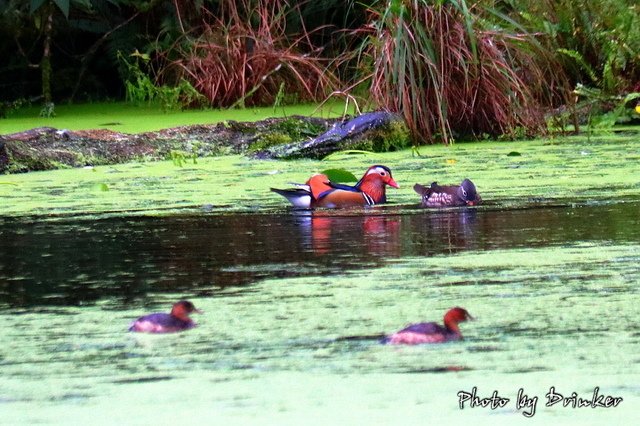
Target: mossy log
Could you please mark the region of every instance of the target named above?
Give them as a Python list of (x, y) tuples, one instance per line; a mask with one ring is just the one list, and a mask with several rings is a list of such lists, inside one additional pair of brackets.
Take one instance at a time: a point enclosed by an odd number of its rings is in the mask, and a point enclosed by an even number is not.
[(104, 129), (73, 131), (44, 127), (7, 135), (0, 135), (0, 173), (14, 173), (70, 167), (90, 166), (121, 163), (130, 161), (170, 159), (177, 155), (185, 157), (200, 157), (230, 154), (240, 154), (253, 155), (259, 158), (286, 158), (303, 157), (318, 158), (341, 149), (362, 149), (383, 150), (387, 148), (376, 149), (376, 141), (395, 140), (372, 133), (389, 124), (391, 119), (385, 116), (378, 116), (373, 120), (356, 121), (357, 126), (347, 126), (351, 121), (294, 116), (287, 118), (276, 118), (255, 122), (240, 122), (230, 121), (213, 125), (193, 125), (137, 134), (127, 134)]
[[(399, 138), (396, 148), (405, 147), (409, 142), (409, 133), (403, 124), (400, 135), (395, 134), (398, 129), (389, 128), (392, 123), (402, 123), (401, 116), (383, 111), (377, 111), (363, 114), (354, 118), (337, 122), (325, 132), (306, 141), (302, 141), (270, 147), (256, 153), (257, 158), (321, 158), (336, 151), (357, 148), (378, 151), (387, 151), (395, 145), (393, 141)], [(391, 144), (385, 143), (385, 138), (391, 140)]]

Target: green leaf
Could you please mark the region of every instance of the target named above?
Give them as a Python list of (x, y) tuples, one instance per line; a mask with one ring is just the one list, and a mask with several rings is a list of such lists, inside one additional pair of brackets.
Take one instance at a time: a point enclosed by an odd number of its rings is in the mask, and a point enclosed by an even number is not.
[(628, 94), (627, 94), (624, 99), (623, 102), (625, 104), (634, 100), (639, 99), (640, 99), (640, 92), (633, 92)]
[(591, 65), (587, 62), (582, 54), (574, 50), (561, 48), (556, 50), (557, 52), (565, 55), (573, 59), (580, 68), (587, 73), (589, 77), (592, 81), (597, 83), (599, 79), (598, 78), (596, 72)]
[(53, 1), (58, 7), (66, 18), (68, 18), (69, 14), (70, 4), (70, 0), (53, 0)]
[(45, 0), (31, 0), (30, 3), (30, 14), (32, 14), (35, 12), (44, 4)]
[(108, 32), (110, 27), (105, 23), (95, 21), (97, 20), (83, 19), (79, 19), (77, 20), (68, 20), (70, 27), (82, 30), (87, 32), (99, 34), (103, 34)]
[(328, 169), (321, 172), (323, 174), (327, 175), (330, 181), (337, 182), (357, 182), (358, 180), (355, 175), (348, 171), (343, 169)]
[(104, 192), (109, 191), (109, 188), (107, 184), (103, 183), (96, 183), (93, 187), (95, 191), (100, 191)]
[(512, 151), (508, 153), (507, 156), (512, 157), (517, 156), (521, 156), (522, 154), (520, 152), (514, 151)]

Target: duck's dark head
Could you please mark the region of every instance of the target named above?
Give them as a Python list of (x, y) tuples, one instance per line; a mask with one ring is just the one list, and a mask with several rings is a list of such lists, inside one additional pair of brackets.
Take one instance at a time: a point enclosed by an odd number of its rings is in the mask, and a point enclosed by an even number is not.
[(480, 203), (481, 199), (477, 193), (476, 188), (472, 181), (468, 179), (464, 179), (458, 188), (457, 193), (458, 197), (463, 200), (469, 205), (476, 205)]
[(184, 320), (188, 319), (189, 314), (194, 313), (203, 313), (198, 309), (196, 309), (192, 302), (184, 300), (175, 303), (172, 308), (171, 315)]

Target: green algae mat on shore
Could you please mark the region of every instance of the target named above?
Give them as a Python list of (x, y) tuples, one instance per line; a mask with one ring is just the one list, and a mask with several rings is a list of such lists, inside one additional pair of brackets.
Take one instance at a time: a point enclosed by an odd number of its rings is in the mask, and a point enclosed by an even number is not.
[(270, 187), (287, 187), (292, 182), (304, 182), (310, 174), (331, 168), (344, 168), (359, 176), (372, 164), (388, 165), (401, 189), (388, 189), (388, 201), (391, 206), (414, 208), (420, 198), (411, 190), (414, 183), (456, 184), (466, 177), (474, 181), (485, 202), (485, 206), (520, 207), (538, 203), (588, 203), (592, 201), (636, 199), (640, 198), (640, 148), (638, 131), (606, 136), (580, 136), (531, 141), (460, 143), (450, 146), (421, 146), (419, 156), (409, 150), (382, 154), (337, 154), (322, 161), (308, 160), (282, 161), (258, 160), (242, 156), (229, 156), (202, 158), (180, 162), (166, 161), (133, 163), (0, 176), (0, 216), (17, 216), (114, 215), (191, 213), (201, 211), (219, 213), (250, 212), (288, 208), (287, 200), (269, 191)]
[(108, 129), (124, 133), (137, 133), (155, 131), (175, 127), (191, 125), (214, 124), (225, 121), (251, 122), (269, 118), (286, 117), (293, 115), (336, 117), (344, 113), (344, 105), (337, 101), (327, 103), (320, 108), (314, 104), (307, 104), (274, 108), (268, 107), (226, 110), (191, 110), (166, 112), (156, 106), (137, 106), (120, 102), (56, 106), (56, 117), (48, 118), (38, 116), (39, 107), (25, 108), (13, 113), (6, 119), (0, 119), (0, 135), (20, 132), (37, 127), (53, 127), (58, 129), (79, 130)]

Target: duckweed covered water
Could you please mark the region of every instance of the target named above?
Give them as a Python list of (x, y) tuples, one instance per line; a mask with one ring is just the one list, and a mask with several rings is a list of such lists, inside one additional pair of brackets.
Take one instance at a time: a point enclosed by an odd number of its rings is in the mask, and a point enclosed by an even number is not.
[[(471, 424), (635, 424), (640, 400), (640, 345), (638, 300), (640, 279), (640, 202), (610, 201), (522, 205), (513, 210), (497, 204), (477, 209), (434, 211), (405, 207), (346, 212), (258, 212), (222, 216), (206, 210), (195, 215), (109, 217), (44, 220), (8, 216), (0, 220), (0, 343), (0, 411), (5, 424), (156, 424), (185, 423), (228, 424), (423, 424), (463, 422)], [(379, 337), (411, 322), (440, 319), (445, 310), (457, 304), (466, 307), (478, 320), (462, 324), (465, 341), (435, 346), (393, 347), (378, 344)], [(155, 336), (126, 333), (129, 322), (147, 312), (164, 311), (178, 298), (188, 298), (206, 313), (195, 317), (200, 327), (182, 334)], [(546, 395), (553, 386), (557, 394), (592, 400), (594, 393), (624, 399), (614, 408), (574, 408), (559, 403), (546, 408)], [(490, 398), (493, 392), (509, 401), (501, 408), (459, 406), (459, 391), (471, 393), (475, 386), (478, 398)], [(520, 388), (529, 398), (538, 397), (534, 417), (523, 416), (532, 407), (517, 408), (516, 397)]]
[[(640, 346), (638, 296), (640, 285), (640, 152), (636, 133), (611, 137), (462, 145), (421, 148), (421, 158), (406, 152), (361, 156), (335, 156), (325, 161), (258, 161), (240, 157), (208, 158), (179, 167), (170, 162), (145, 163), (0, 176), (0, 415), (0, 424), (330, 424), (577, 424), (636, 424), (640, 418)], [(388, 191), (389, 207), (341, 212), (291, 212), (283, 199), (267, 189), (305, 180), (313, 172), (341, 166), (358, 174), (372, 164), (389, 165), (402, 189)], [(462, 324), (465, 341), (435, 346), (393, 347), (379, 345), (378, 338), (411, 322), (440, 320), (445, 310), (457, 304), (467, 308), (478, 320)], [(201, 326), (183, 334), (156, 336), (127, 334), (128, 323), (145, 313), (168, 310), (173, 301), (186, 297), (206, 312), (196, 317)], [(418, 209), (413, 183), (456, 183), (466, 176), (474, 180), (486, 204), (475, 209), (434, 211)], [(624, 399), (614, 408), (572, 408), (572, 400), (545, 407), (551, 386), (561, 395), (591, 400), (594, 393)], [(502, 408), (459, 406), (459, 391), (471, 393), (475, 386), (478, 398), (509, 398)], [(532, 407), (516, 408), (519, 388), (530, 398), (538, 397), (535, 416), (526, 418)]]
[(484, 200), (490, 205), (509, 208), (533, 204), (581, 204), (605, 200), (640, 200), (640, 148), (637, 131), (623, 135), (600, 137), (588, 141), (583, 138), (566, 138), (556, 141), (543, 140), (508, 143), (487, 142), (425, 147), (420, 149), (421, 156), (414, 156), (411, 151), (363, 155), (335, 155), (323, 161), (263, 161), (237, 156), (198, 159), (196, 163), (188, 161), (181, 168), (170, 161), (126, 164), (0, 176), (0, 216), (60, 216), (93, 214), (97, 216), (148, 215), (162, 215), (190, 212), (228, 213), (285, 210), (288, 204), (283, 198), (269, 191), (270, 187), (288, 187), (291, 182), (305, 182), (310, 174), (331, 168), (345, 168), (359, 177), (372, 164), (388, 165), (401, 188), (388, 190), (388, 200), (392, 206), (415, 206), (420, 200), (411, 187), (416, 183), (458, 184), (466, 177), (472, 179)]

